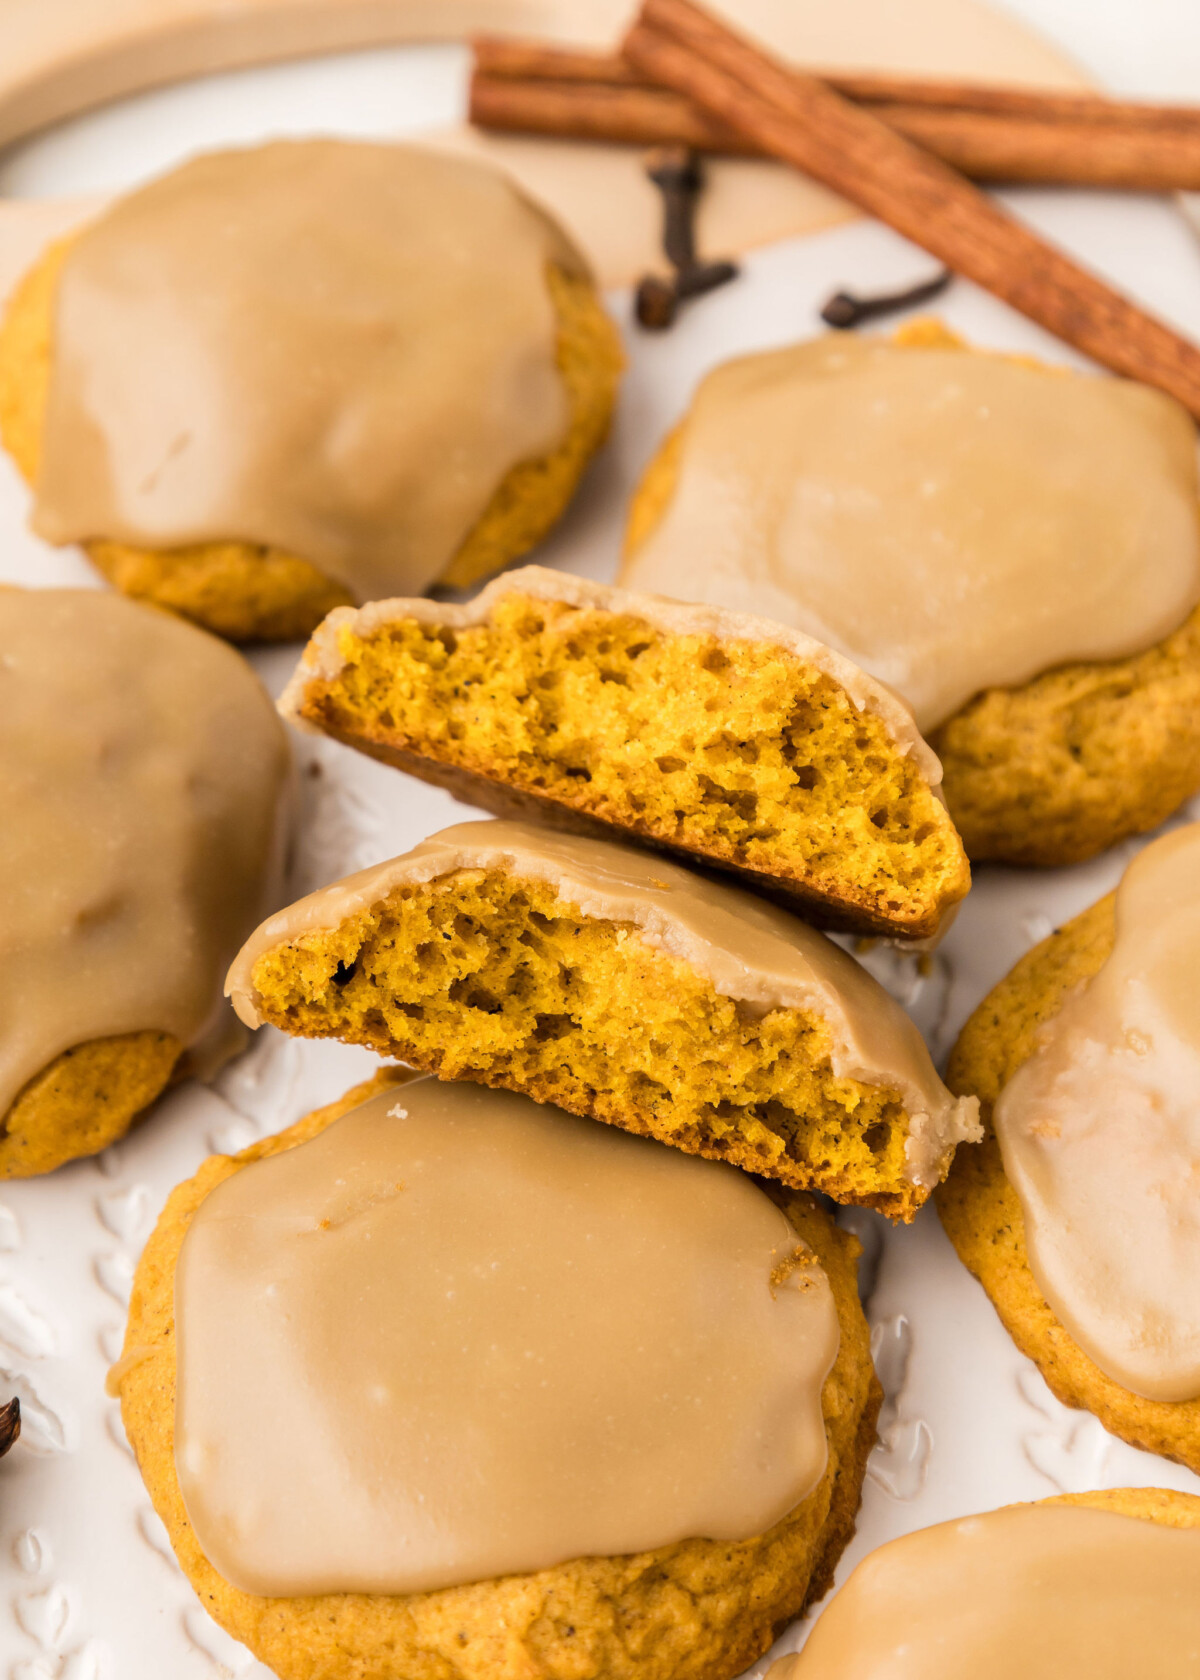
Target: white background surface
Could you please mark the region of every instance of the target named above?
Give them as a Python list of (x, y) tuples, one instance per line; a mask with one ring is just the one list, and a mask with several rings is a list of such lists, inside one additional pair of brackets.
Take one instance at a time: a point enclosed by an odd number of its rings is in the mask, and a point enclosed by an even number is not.
[[(21, 1393), (26, 1419), (22, 1445), (0, 1468), (0, 1677), (20, 1680), (209, 1680), (220, 1674), (266, 1679), (267, 1672), (209, 1622), (174, 1564), (101, 1384), (121, 1345), (123, 1309), (136, 1256), (168, 1190), (212, 1149), (233, 1150), (338, 1094), (375, 1064), (364, 1051), (287, 1041), (269, 1032), (209, 1091), (186, 1087), (164, 1103), (144, 1128), (101, 1158), (39, 1180), (0, 1186), (0, 1394)], [(1200, 1490), (1190, 1473), (1115, 1442), (1092, 1417), (1060, 1407), (1014, 1348), (927, 1209), (911, 1229), (893, 1231), (872, 1215), (847, 1216), (867, 1241), (879, 1368), (889, 1394), (882, 1444), (873, 1457), (858, 1534), (840, 1573), (875, 1543), (931, 1521), (1062, 1490), (1137, 1483)], [(198, 147), (313, 130), (379, 136), (455, 119), (461, 107), (466, 55), (451, 47), (385, 50), (226, 76), (129, 100), (0, 155), (0, 195), (62, 196), (127, 187)], [(537, 559), (603, 578), (613, 575), (624, 504), (643, 464), (704, 370), (724, 357), (815, 331), (817, 306), (839, 284), (881, 288), (926, 274), (929, 260), (884, 229), (863, 222), (752, 255), (739, 283), (693, 307), (670, 336), (630, 336), (631, 363), (613, 440), (564, 523)], [(1040, 874), (981, 869), (974, 892), (927, 979), (907, 960), (879, 951), (871, 965), (912, 1009), (940, 1059), (972, 1006), (1028, 946), (1115, 884), (1133, 846), (1080, 869)], [(292, 881), (297, 891), (402, 850), (461, 813), (450, 798), (325, 742), (301, 744), (305, 808)], [(1029, 190), (1005, 196), (1019, 213), (1195, 337), (1200, 339), (1200, 248), (1166, 202), (1114, 195)], [(1100, 80), (1129, 93), (1200, 100), (1200, 7), (1191, 0), (1012, 0), (1009, 9), (1040, 25)], [(96, 582), (80, 557), (47, 549), (24, 531), (26, 496), (6, 461), (0, 462), (0, 577), (33, 584)], [(1072, 360), (1061, 346), (969, 286), (956, 282), (940, 313), (977, 342)], [(273, 688), (288, 674), (296, 650), (254, 657)], [(612, 308), (627, 323), (628, 296), (615, 294)]]

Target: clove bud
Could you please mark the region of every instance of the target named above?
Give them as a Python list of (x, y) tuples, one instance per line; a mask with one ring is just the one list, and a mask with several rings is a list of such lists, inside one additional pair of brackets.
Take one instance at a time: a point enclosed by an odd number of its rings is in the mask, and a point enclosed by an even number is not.
[(951, 269), (944, 269), (931, 279), (900, 292), (861, 297), (846, 291), (836, 292), (820, 310), (820, 318), (829, 326), (839, 330), (850, 329), (868, 320), (929, 301), (939, 295), (947, 288), (953, 276)]
[(635, 291), (635, 314), (640, 325), (651, 330), (663, 330), (673, 323), (682, 300), (698, 296), (737, 277), (738, 267), (730, 261), (701, 263), (696, 256), (696, 210), (703, 183), (703, 172), (696, 153), (684, 146), (670, 146), (652, 152), (647, 165), (648, 176), (661, 193), (663, 201), (663, 249), (674, 271), (671, 277), (652, 275), (644, 277)]

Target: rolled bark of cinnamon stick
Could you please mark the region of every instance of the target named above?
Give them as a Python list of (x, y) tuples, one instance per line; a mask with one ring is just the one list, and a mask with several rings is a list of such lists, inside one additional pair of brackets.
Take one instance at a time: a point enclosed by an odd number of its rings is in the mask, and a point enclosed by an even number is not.
[(651, 146), (678, 144), (700, 151), (730, 155), (763, 155), (753, 143), (709, 116), (685, 98), (671, 92), (642, 85), (602, 82), (533, 80), (526, 83), (510, 77), (495, 78), (477, 73), (470, 84), (468, 115), (472, 123), (485, 129), (562, 138)]
[(688, 0), (646, 0), (639, 19), (623, 42), (623, 54), (643, 76), (678, 92), (770, 154), (811, 175), (924, 248), (945, 265), (972, 280), (1107, 368), (1168, 392), (1200, 419), (1200, 350), (1015, 220), (961, 175), (813, 77), (787, 68)]
[[(961, 110), (1108, 126), (1137, 127), (1164, 131), (1200, 133), (1200, 106), (1117, 100), (1093, 93), (1006, 86), (891, 73), (848, 71), (825, 67), (808, 67), (806, 71), (856, 103)], [(473, 41), (474, 71), (484, 77), (522, 81), (576, 82), (648, 87), (656, 85), (623, 57), (503, 37), (478, 36)]]
[[(1151, 191), (1200, 190), (1200, 125), (1192, 132), (1005, 115), (934, 106), (883, 104), (870, 107), (879, 118), (974, 180), (1077, 185)], [(477, 72), (471, 82), (469, 112), (471, 122), (491, 130), (636, 145), (683, 144), (700, 151), (728, 155), (764, 155), (754, 143), (678, 94), (640, 82), (531, 79)]]
[[(1109, 100), (1098, 95), (995, 86), (876, 73), (820, 71), (820, 79), (852, 101), (866, 105), (891, 126), (973, 179), (1161, 191), (1200, 189), (1200, 108)], [(505, 131), (637, 144), (685, 144), (699, 150), (736, 155), (758, 155), (754, 143), (702, 111), (682, 95), (656, 86), (623, 58), (510, 39), (480, 37), (475, 41), (470, 116), (479, 126)]]
[(1087, 186), (1148, 191), (1200, 190), (1200, 126), (1191, 131), (1014, 115), (923, 106), (879, 104), (867, 108), (883, 122), (972, 179), (983, 181)]

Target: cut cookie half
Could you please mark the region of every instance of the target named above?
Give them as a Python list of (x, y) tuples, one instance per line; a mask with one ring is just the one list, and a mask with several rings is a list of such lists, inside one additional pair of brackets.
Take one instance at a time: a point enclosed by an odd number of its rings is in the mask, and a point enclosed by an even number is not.
[(358, 1042), (424, 1071), (501, 1087), (808, 1189), (909, 1220), (947, 1170), (956, 1145), (978, 1134), (975, 1100), (953, 1098), (938, 1078), (919, 1033), (897, 1004), (850, 956), (799, 919), (746, 893), (630, 848), (517, 823), (483, 822), (448, 828), (407, 854), (324, 888), (263, 923), (229, 971), (228, 991), (246, 1024), (272, 1023), (288, 1033)]
[(841, 656), (799, 631), (727, 610), (637, 595), (539, 567), (511, 571), (465, 606), (404, 598), (333, 611), (317, 631), (280, 704), (285, 716), (431, 782), (502, 816), (530, 816), (578, 831), (624, 835), (735, 873), (825, 927), (910, 939), (930, 938), (970, 885), (966, 855), (940, 794), (941, 768), (899, 697)]

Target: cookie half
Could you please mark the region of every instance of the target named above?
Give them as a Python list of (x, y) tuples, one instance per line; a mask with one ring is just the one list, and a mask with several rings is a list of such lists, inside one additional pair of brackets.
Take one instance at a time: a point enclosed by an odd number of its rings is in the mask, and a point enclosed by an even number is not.
[(558, 826), (644, 841), (734, 874), (788, 902), (817, 925), (906, 939), (929, 938), (970, 887), (966, 856), (940, 795), (941, 766), (918, 734), (908, 710), (887, 688), (806, 635), (748, 615), (636, 595), (543, 568), (527, 567), (498, 579), (466, 606), (400, 599), (335, 611), (317, 631), (280, 704), (284, 715), (504, 816), (538, 816)]
[(1019, 1350), (1034, 1361), (1051, 1390), (1065, 1404), (1090, 1410), (1110, 1432), (1134, 1445), (1200, 1470), (1200, 1399), (1164, 1402), (1137, 1395), (1105, 1373), (1078, 1345), (1050, 1307), (1030, 1267), (1024, 1219), (1018, 1195), (1006, 1175), (991, 1115), (1002, 1090), (1038, 1048), (1040, 1031), (1098, 974), (1115, 947), (1114, 894), (1110, 894), (1029, 951), (979, 1006), (965, 1026), (948, 1062), (947, 1081), (953, 1091), (978, 1097), (985, 1135), (979, 1147), (959, 1153), (936, 1198), (940, 1218), (961, 1260), (980, 1281)]
[(958, 1142), (976, 1135), (975, 1104), (953, 1099), (937, 1077), (916, 1027), (876, 981), (838, 947), (801, 921), (744, 892), (633, 849), (514, 823), (484, 822), (447, 829), (407, 854), (321, 890), (264, 923), (233, 963), (227, 987), (246, 1024), (269, 1022), (294, 1035), (340, 1037), (444, 1078), (495, 1085), (808, 1189), (909, 1220), (941, 1177)]
[(585, 1672), (641, 1680), (729, 1680), (762, 1654), (782, 1625), (828, 1589), (837, 1559), (851, 1535), (880, 1399), (856, 1286), (857, 1242), (805, 1196), (786, 1200), (787, 1217), (818, 1257), (831, 1286), (840, 1328), (840, 1348), (821, 1395), (829, 1459), (816, 1489), (768, 1533), (740, 1543), (689, 1540), (631, 1556), (585, 1558), (531, 1573), (402, 1597), (346, 1592), (305, 1597), (261, 1597), (236, 1589), (207, 1561), (188, 1518), (175, 1468), (176, 1345), (173, 1290), (179, 1251), (197, 1210), (213, 1190), (251, 1163), (306, 1141), (401, 1077), (386, 1071), (348, 1096), (235, 1157), (212, 1156), (192, 1179), (174, 1191), (143, 1254), (135, 1280), (123, 1359), (110, 1380), (121, 1396), (123, 1420), (153, 1503), (165, 1524), (178, 1559), (208, 1613), (285, 1680), (385, 1680), (397, 1674), (436, 1674), (448, 1680), (494, 1680), (497, 1673)]

